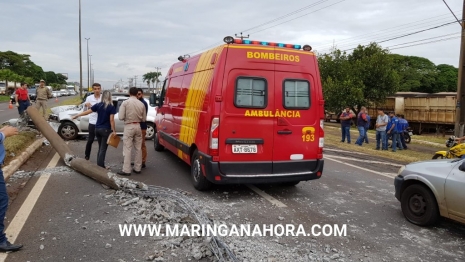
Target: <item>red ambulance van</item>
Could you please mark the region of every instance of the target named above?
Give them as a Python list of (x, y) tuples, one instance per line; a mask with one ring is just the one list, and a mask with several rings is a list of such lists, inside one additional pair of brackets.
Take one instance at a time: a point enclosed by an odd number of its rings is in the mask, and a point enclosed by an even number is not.
[(231, 37), (224, 37), (224, 44), (196, 56), (179, 56), (178, 61), (170, 68), (159, 95), (151, 94), (150, 103), (158, 108), (155, 123), (156, 132), (154, 143), (155, 151), (169, 150), (191, 166), (191, 174), (194, 186), (198, 190), (206, 190), (213, 184), (248, 183), (252, 184), (275, 183), (294, 185), (302, 181), (321, 178), (324, 163), (323, 158), (324, 135), (323, 126), (325, 117), (323, 96), (317, 60), (309, 45), (305, 46), (238, 39)]

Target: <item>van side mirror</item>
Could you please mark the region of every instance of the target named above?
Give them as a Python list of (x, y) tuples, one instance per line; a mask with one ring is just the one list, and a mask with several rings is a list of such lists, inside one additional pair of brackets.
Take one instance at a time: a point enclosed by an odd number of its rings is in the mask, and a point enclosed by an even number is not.
[(156, 104), (156, 94), (152, 93), (151, 92), (149, 99), (150, 106), (154, 107)]

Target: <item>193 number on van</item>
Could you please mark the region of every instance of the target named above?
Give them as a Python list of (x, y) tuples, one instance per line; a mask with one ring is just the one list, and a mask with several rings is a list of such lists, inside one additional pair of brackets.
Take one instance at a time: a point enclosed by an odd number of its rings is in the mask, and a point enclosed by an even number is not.
[(305, 142), (313, 142), (315, 139), (314, 134), (305, 134), (307, 135), (302, 135), (302, 141)]
[(251, 154), (257, 153), (257, 145), (232, 145), (232, 152), (235, 153), (253, 153)]

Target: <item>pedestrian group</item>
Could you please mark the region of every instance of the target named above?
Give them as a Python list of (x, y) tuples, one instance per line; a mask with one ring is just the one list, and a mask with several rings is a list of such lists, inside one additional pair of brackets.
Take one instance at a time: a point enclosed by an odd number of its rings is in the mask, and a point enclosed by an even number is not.
[[(130, 96), (127, 100), (123, 101), (119, 109), (118, 119), (124, 121), (123, 146), (123, 153), (124, 161), (122, 170), (116, 174), (130, 176), (132, 172), (140, 175), (141, 169), (146, 167), (147, 152), (145, 144), (145, 138), (147, 126), (146, 121), (148, 110), (148, 105), (143, 96), (143, 90), (140, 88), (133, 87), (128, 90)], [(97, 155), (97, 164), (105, 169), (105, 157), (108, 146), (107, 142), (110, 135), (116, 135), (115, 123), (114, 118), (116, 113), (116, 109), (113, 103), (110, 91), (105, 91), (101, 95), (101, 85), (95, 82), (92, 87), (94, 94), (87, 97), (84, 105), (88, 109), (74, 116), (73, 119), (85, 115), (89, 115), (89, 122), (88, 126), (89, 134), (85, 151), (85, 159), (89, 161), (93, 141), (97, 138), (99, 149)], [(133, 164), (134, 168), (131, 168), (132, 149), (135, 149), (135, 158)]]
[[(407, 147), (404, 136), (404, 132), (406, 132), (408, 127), (408, 122), (403, 115), (395, 115), (395, 112), (389, 112), (387, 115), (384, 110), (380, 109), (379, 108), (375, 126), (376, 130), (376, 150), (388, 150), (388, 140), (392, 138), (392, 151), (396, 152), (398, 147), (399, 150), (407, 149)], [(365, 107), (361, 107), (355, 121), (357, 128), (359, 132), (359, 136), (354, 144), (361, 146), (365, 143), (369, 144), (368, 135), (368, 130), (370, 126), (371, 119)], [(342, 137), (341, 142), (351, 143), (350, 128), (352, 124), (352, 120), (356, 115), (351, 111), (350, 107), (346, 107), (346, 109), (341, 113), (340, 117)]]

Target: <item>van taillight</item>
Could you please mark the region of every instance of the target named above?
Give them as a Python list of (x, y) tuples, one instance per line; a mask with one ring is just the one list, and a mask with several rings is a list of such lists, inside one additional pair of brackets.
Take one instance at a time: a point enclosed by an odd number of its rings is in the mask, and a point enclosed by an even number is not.
[(320, 119), (320, 125), (319, 136), (319, 140), (318, 157), (317, 155), (318, 159), (319, 159), (323, 158), (323, 154), (324, 140), (324, 119)]
[(210, 133), (209, 153), (209, 155), (214, 156), (218, 156), (219, 152), (218, 153), (219, 141), (219, 118), (217, 117), (212, 118)]

